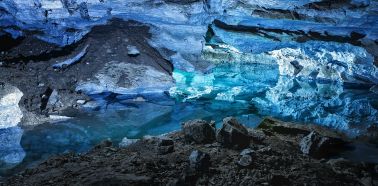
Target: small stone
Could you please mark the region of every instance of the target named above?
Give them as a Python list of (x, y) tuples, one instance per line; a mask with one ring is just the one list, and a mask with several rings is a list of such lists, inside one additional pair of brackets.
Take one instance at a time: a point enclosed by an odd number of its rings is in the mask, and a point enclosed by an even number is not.
[(245, 149), (240, 153), (241, 156), (246, 155), (252, 155), (254, 152), (255, 151), (249, 148)]
[(75, 101), (78, 102), (76, 103), (82, 105), (86, 103), (86, 100), (79, 100)]
[(198, 144), (202, 144), (211, 143), (215, 141), (215, 133), (214, 122), (209, 122), (202, 120), (191, 120), (193, 121), (184, 122), (182, 126), (186, 141), (191, 142), (193, 141)]
[(124, 148), (130, 146), (130, 145), (135, 143), (139, 140), (137, 139), (129, 139), (126, 137), (125, 136), (119, 144), (119, 147), (122, 148)]
[(0, 66), (3, 66), (4, 62), (0, 62)]
[(44, 87), (46, 85), (44, 83), (40, 83), (39, 82), (38, 87)]
[(113, 53), (111, 49), (107, 49), (106, 52), (108, 54), (109, 54)]
[(242, 155), (238, 162), (237, 163), (239, 166), (244, 167), (249, 167), (252, 163), (252, 156), (248, 155)]
[(128, 51), (128, 55), (132, 57), (135, 57), (139, 55), (140, 53), (136, 46), (128, 45), (127, 47)]
[(249, 146), (250, 142), (250, 137), (246, 128), (235, 119), (237, 118), (230, 117), (223, 119), (223, 123), (222, 127), (218, 132), (216, 137), (217, 141), (223, 145), (223, 146), (231, 148), (235, 148), (240, 149)]
[(210, 158), (209, 154), (203, 152), (199, 150), (193, 150), (189, 157), (190, 168), (193, 170), (198, 171), (203, 171), (208, 170), (208, 169), (210, 166)]

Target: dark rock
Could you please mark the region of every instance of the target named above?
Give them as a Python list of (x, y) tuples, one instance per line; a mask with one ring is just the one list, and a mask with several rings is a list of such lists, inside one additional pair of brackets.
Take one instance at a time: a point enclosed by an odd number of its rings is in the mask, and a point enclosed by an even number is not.
[(342, 139), (329, 137), (322, 136), (318, 133), (313, 131), (302, 139), (300, 143), (300, 148), (303, 153), (311, 156), (317, 158), (323, 158), (336, 153), (340, 151), (340, 147), (342, 147), (345, 143)]
[(202, 144), (211, 143), (215, 141), (215, 133), (214, 122), (209, 122), (202, 120), (194, 120), (186, 122), (182, 126), (185, 137), (185, 138), (188, 142), (192, 142), (193, 141), (199, 144)]
[(290, 64), (293, 65), (293, 66), (295, 69), (294, 75), (297, 75), (300, 71), (301, 73), (301, 71), (304, 67), (301, 65), (300, 65), (298, 61), (291, 61)]
[(107, 139), (103, 141), (99, 144), (94, 147), (94, 149), (99, 149), (107, 147), (111, 147), (113, 144), (111, 140), (109, 139)]
[(163, 137), (158, 139), (157, 149), (158, 153), (163, 155), (171, 153), (174, 151), (174, 141), (172, 139)]
[(203, 152), (198, 150), (195, 150), (194, 152), (193, 150), (189, 157), (190, 169), (197, 171), (206, 171), (210, 167), (211, 161), (210, 163), (210, 158), (209, 154)]
[(239, 166), (243, 167), (247, 167), (251, 166), (252, 162), (252, 156), (247, 154), (244, 155), (243, 154), (237, 163)]
[(218, 142), (222, 144), (224, 146), (230, 148), (235, 148), (240, 149), (249, 146), (250, 142), (250, 137), (248, 134), (248, 130), (242, 125), (234, 118), (232, 117), (228, 117), (223, 120), (223, 124), (221, 129), (218, 132), (216, 137)]

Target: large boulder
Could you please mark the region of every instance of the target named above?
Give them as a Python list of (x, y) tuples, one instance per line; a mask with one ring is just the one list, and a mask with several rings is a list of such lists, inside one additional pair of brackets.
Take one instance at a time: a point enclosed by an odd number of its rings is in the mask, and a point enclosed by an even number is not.
[(250, 143), (250, 136), (248, 135), (248, 131), (243, 125), (238, 122), (236, 118), (230, 117), (228, 117), (223, 120), (223, 124), (222, 127), (217, 133), (216, 140), (224, 146), (230, 148), (238, 148), (236, 149), (246, 148)]
[(339, 138), (335, 138), (331, 137), (323, 136), (318, 133), (314, 131), (312, 131), (312, 132), (303, 138), (300, 142), (300, 149), (303, 153), (311, 156), (315, 158), (323, 158), (336, 153), (346, 144), (346, 142)]
[(182, 126), (186, 141), (190, 142), (194, 142), (198, 144), (202, 144), (211, 143), (215, 141), (215, 123), (213, 122), (209, 122), (202, 120), (190, 120), (192, 121), (184, 122)]

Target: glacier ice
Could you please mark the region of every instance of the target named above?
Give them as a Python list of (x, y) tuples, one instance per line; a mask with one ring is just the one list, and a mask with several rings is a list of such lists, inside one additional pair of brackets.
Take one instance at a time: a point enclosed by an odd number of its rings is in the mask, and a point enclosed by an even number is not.
[(5, 83), (4, 87), (0, 86), (0, 129), (3, 128), (7, 128), (16, 126), (21, 120), (23, 116), (21, 109), (18, 104), (21, 99), (23, 95), (23, 93), (17, 88), (13, 86), (6, 84)]

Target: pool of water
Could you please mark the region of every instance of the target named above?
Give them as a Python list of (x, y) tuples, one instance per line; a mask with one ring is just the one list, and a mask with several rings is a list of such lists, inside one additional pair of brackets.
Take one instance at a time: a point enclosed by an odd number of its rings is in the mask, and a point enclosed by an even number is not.
[[(342, 131), (350, 135), (360, 135), (371, 125), (377, 125), (378, 96), (368, 90), (345, 89), (342, 84), (329, 82), (318, 82), (291, 78), (277, 75), (277, 67), (273, 65), (245, 64), (224, 64), (216, 67), (206, 72), (185, 72), (176, 70), (173, 75), (176, 80), (176, 86), (171, 88), (167, 94), (159, 95), (139, 95), (133, 96), (109, 94), (93, 95), (93, 101), (72, 119), (56, 123), (48, 123), (31, 128), (14, 127), (0, 130), (0, 174), (4, 176), (12, 174), (54, 155), (69, 152), (85, 152), (99, 142), (105, 139), (110, 139), (117, 145), (124, 137), (133, 138), (139, 138), (146, 135), (157, 135), (181, 129), (181, 123), (188, 120), (198, 118), (215, 121), (219, 126), (224, 117), (235, 116), (245, 125), (251, 127), (257, 126), (265, 116), (273, 116), (282, 120), (323, 125)], [(367, 154), (377, 152), (369, 148), (364, 145), (361, 149)], [(378, 159), (376, 156), (369, 155), (370, 159)]]

